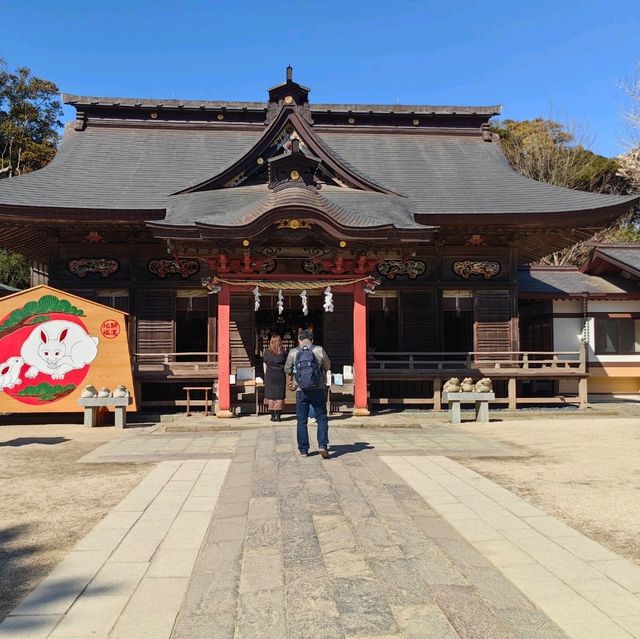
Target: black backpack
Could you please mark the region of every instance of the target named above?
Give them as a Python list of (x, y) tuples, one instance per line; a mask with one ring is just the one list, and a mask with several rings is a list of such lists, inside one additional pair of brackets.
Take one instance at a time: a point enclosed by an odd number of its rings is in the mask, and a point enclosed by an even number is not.
[(311, 347), (305, 345), (301, 347), (296, 355), (295, 364), (296, 371), (295, 376), (298, 388), (304, 391), (308, 391), (319, 387), (320, 383), (320, 364), (315, 356)]

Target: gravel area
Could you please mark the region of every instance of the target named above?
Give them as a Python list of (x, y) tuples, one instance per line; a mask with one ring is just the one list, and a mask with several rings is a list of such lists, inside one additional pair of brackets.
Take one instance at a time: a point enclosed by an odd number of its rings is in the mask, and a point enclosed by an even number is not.
[(77, 460), (95, 448), (112, 439), (128, 435), (111, 428), (86, 429), (77, 425), (60, 425), (30, 426), (0, 426), (0, 620), (44, 577), (99, 520), (137, 484), (151, 467), (147, 464), (77, 464)]
[(565, 416), (552, 416), (527, 420), (496, 422), (481, 425), (467, 422), (459, 426), (463, 431), (517, 447), (523, 457), (456, 459), (460, 462), (498, 483), (628, 559), (640, 564), (640, 510), (638, 506), (640, 491), (640, 419), (607, 417), (593, 419)]

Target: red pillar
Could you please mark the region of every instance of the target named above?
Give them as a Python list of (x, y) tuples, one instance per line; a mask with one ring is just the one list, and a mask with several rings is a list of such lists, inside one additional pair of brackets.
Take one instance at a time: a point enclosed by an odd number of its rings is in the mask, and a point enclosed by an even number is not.
[(231, 410), (230, 371), (231, 358), (230, 347), (230, 304), (231, 298), (230, 287), (223, 285), (222, 290), (218, 293), (217, 338), (218, 368), (218, 406), (217, 417), (222, 418), (233, 417)]
[(354, 355), (354, 416), (362, 416), (371, 415), (368, 406), (367, 361), (367, 327), (366, 294), (362, 287), (362, 283), (356, 283), (354, 286), (353, 345)]

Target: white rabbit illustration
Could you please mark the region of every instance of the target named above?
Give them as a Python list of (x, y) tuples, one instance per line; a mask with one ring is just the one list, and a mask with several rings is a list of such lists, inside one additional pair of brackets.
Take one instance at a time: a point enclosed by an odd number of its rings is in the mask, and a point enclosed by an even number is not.
[(77, 324), (66, 320), (51, 320), (36, 327), (23, 343), (21, 350), (22, 359), (30, 366), (26, 373), (26, 378), (34, 378), (40, 372), (50, 375), (52, 379), (63, 379), (66, 373), (72, 370), (79, 369), (92, 362), (97, 354), (97, 346), (99, 341), (97, 337), (89, 336), (83, 328)]
[(15, 356), (14, 357), (10, 357), (0, 365), (0, 391), (6, 388), (11, 388), (22, 383), (22, 381), (19, 376), (21, 370), (24, 363), (23, 358)]

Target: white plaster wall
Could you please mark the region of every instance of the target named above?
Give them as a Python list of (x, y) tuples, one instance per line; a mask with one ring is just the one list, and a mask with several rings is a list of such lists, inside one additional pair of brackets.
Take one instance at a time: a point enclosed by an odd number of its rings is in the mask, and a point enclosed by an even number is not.
[[(640, 312), (640, 300), (615, 301), (599, 300), (588, 300), (588, 315), (584, 334), (587, 340), (587, 356), (589, 362), (602, 364), (603, 368), (595, 367), (590, 372), (589, 390), (598, 393), (640, 393), (640, 354), (628, 355), (595, 355), (595, 337), (594, 333), (595, 323), (592, 313), (619, 313)], [(554, 351), (576, 351), (579, 347), (579, 340), (583, 330), (583, 302), (579, 300), (554, 300), (553, 305), (554, 318), (553, 323)], [(575, 380), (565, 380), (560, 382), (559, 392), (564, 393), (574, 392)], [(615, 367), (606, 365), (621, 362), (636, 365), (629, 367)], [(554, 317), (558, 314), (577, 314), (579, 317)]]

